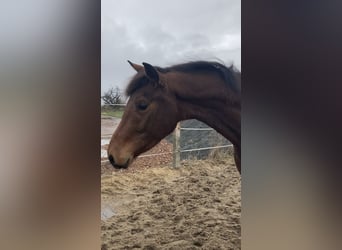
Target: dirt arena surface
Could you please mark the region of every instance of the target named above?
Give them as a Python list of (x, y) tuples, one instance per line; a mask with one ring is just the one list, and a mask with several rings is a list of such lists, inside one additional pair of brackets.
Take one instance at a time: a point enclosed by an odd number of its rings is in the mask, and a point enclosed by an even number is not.
[(102, 245), (101, 249), (225, 249), (241, 249), (241, 229), (240, 225), (241, 205), (241, 189), (240, 176), (237, 171), (232, 156), (224, 159), (209, 160), (201, 161), (197, 160), (183, 162), (182, 167), (175, 169), (168, 167), (156, 167), (140, 168), (136, 167), (134, 171), (104, 171), (102, 175), (101, 195), (102, 203), (101, 211)]
[(121, 119), (113, 117), (101, 117), (101, 134), (102, 136), (106, 135), (111, 137), (113, 133), (118, 125), (120, 123)]

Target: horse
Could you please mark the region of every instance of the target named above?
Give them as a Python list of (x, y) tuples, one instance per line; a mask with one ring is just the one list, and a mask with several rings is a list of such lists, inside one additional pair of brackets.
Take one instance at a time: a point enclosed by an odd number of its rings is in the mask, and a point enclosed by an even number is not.
[(150, 149), (173, 131), (179, 121), (190, 119), (196, 119), (205, 123), (221, 134), (233, 144), (234, 150), (234, 158), (237, 169), (241, 175), (241, 73), (233, 66), (228, 67), (219, 62), (205, 61), (194, 61), (163, 68), (145, 62), (140, 65), (127, 61), (136, 72), (126, 88), (126, 93), (128, 100), (122, 119), (112, 137), (108, 147), (108, 159), (115, 168), (127, 168), (137, 156)]

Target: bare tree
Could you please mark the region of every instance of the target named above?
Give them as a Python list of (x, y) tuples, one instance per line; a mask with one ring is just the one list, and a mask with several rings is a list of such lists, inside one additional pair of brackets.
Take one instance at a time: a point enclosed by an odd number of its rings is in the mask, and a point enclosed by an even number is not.
[(123, 102), (120, 89), (117, 87), (112, 87), (106, 92), (104, 94), (101, 98), (103, 101), (105, 105), (116, 104), (122, 104)]

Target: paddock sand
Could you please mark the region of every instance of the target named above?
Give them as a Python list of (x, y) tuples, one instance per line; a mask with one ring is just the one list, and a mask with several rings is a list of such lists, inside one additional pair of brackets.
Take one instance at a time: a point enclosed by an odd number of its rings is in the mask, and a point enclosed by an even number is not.
[(169, 167), (154, 167), (133, 171), (120, 171), (102, 175), (102, 220), (101, 224), (102, 232), (102, 249), (225, 249), (241, 249), (241, 233), (240, 220), (241, 208), (240, 177), (237, 171), (232, 157), (221, 160), (190, 161), (184, 162), (180, 169), (173, 169)]

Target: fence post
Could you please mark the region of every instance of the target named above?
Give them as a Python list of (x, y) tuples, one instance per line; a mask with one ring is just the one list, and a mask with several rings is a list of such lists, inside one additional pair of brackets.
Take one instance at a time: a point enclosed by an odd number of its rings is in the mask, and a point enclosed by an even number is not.
[(173, 147), (173, 166), (174, 168), (178, 168), (180, 165), (180, 123), (178, 122), (174, 131), (173, 136), (174, 134)]

